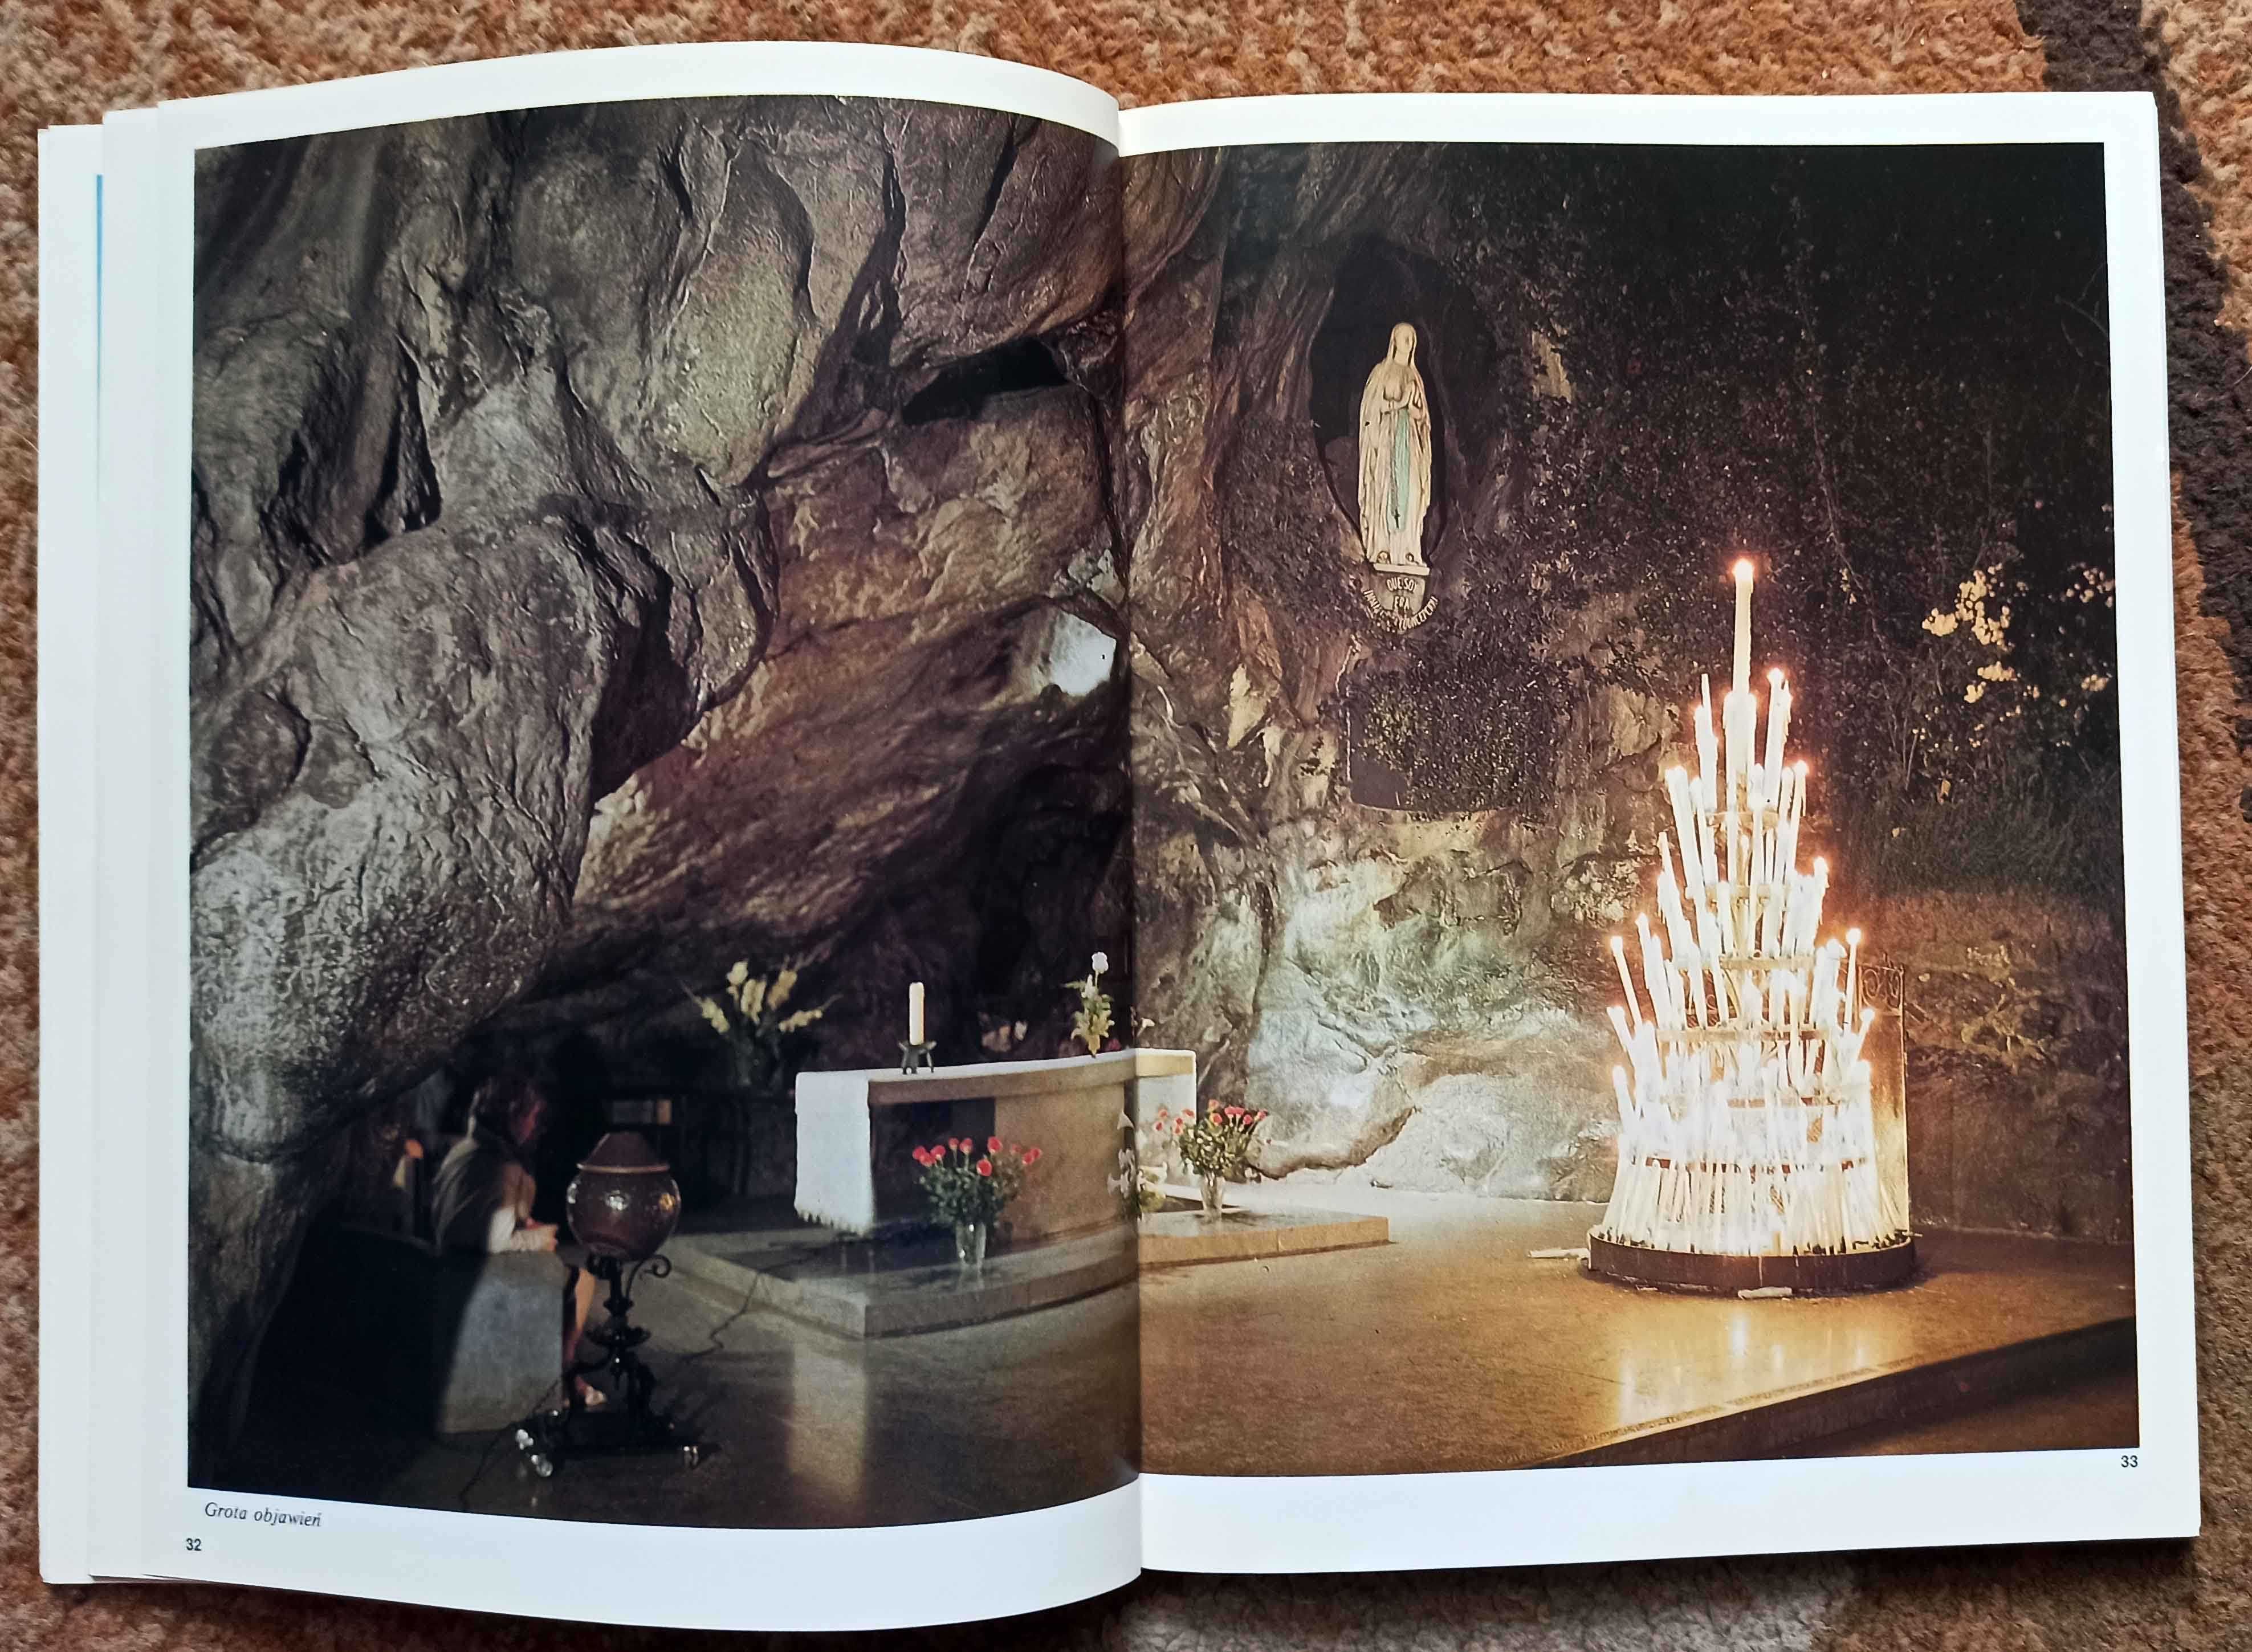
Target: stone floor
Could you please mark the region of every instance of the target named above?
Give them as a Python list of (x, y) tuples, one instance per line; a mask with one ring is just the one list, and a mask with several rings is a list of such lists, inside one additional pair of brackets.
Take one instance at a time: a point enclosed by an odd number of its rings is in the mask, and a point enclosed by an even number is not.
[(488, 1513), (660, 1524), (806, 1527), (916, 1524), (1010, 1513), (1097, 1496), (1133, 1478), (1138, 1433), (1135, 1294), (1131, 1283), (1012, 1319), (879, 1341), (849, 1340), (723, 1293), (684, 1272), (636, 1289), (636, 1320), (650, 1328), (661, 1402), (675, 1404), (709, 1450), (693, 1471), (668, 1456), (576, 1461), (549, 1482), (528, 1474), (506, 1434), (438, 1440), (384, 1426), (381, 1419), (306, 1395), (294, 1406), (268, 1403), (222, 1478), (226, 1489)]
[[(1921, 1242), (1926, 1272), (1903, 1288), (1856, 1298), (1747, 1301), (1634, 1290), (1585, 1278), (1571, 1260), (1533, 1260), (1529, 1251), (1581, 1245), (1601, 1206), (1404, 1193), (1338, 1184), (1241, 1189), (1245, 1204), (1301, 1202), (1386, 1216), (1394, 1239), (1389, 1246), (1143, 1274), (1142, 1282), (1146, 1465), (1154, 1471), (1222, 1475), (1396, 1473), (1531, 1466), (1674, 1426), (2132, 1315), (2131, 1274), (2125, 1253), (2107, 1247), (2004, 1238), (1936, 1235)], [(2047, 1446), (2134, 1444), (2132, 1404), (2029, 1413)], [(1943, 1436), (1971, 1441), (1930, 1449), (1982, 1449), (1975, 1421)], [(1886, 1431), (1863, 1429), (1855, 1448), (1871, 1449)], [(1972, 1386), (1963, 1408), (1992, 1399)]]
[[(2123, 1253), (2074, 1244), (1940, 1235), (1924, 1240), (1925, 1275), (1902, 1289), (1852, 1299), (1747, 1301), (1637, 1291), (1590, 1280), (1569, 1260), (1534, 1260), (1528, 1252), (1579, 1245), (1600, 1208), (1330, 1186), (1231, 1189), (1231, 1198), (1255, 1208), (1301, 1201), (1388, 1221), (1389, 1245), (1145, 1271), (1131, 1284), (991, 1322), (861, 1342), (803, 1322), (684, 1271), (636, 1292), (663, 1389), (711, 1452), (692, 1472), (669, 1458), (580, 1461), (544, 1482), (522, 1468), (505, 1434), (435, 1441), (316, 1393), (263, 1401), (224, 1481), (229, 1489), (493, 1513), (639, 1523), (791, 1527), (909, 1524), (1012, 1512), (1095, 1496), (1130, 1479), (1145, 1411), (1149, 1468), (1199, 1475), (1388, 1473), (1519, 1467), (1798, 1402), (1806, 1395), (2131, 1316), (2131, 1278)], [(2078, 1371), (2049, 1392), (1965, 1392), (1949, 1415), (1896, 1417), (1825, 1437), (1804, 1454), (2133, 1445), (2137, 1430), (2132, 1372)]]

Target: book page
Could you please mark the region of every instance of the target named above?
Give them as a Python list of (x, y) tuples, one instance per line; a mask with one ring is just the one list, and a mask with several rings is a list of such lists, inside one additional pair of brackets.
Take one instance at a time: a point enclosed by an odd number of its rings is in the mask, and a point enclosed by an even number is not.
[(1198, 1105), (1142, 1121), (1145, 1558), (1157, 1569), (1303, 1571), (2184, 1534), (2198, 1524), (2164, 384), (2153, 113), (2146, 98), (1751, 99), (1280, 98), (1137, 110), (1123, 116), (1126, 161), (1140, 1013), (1199, 1059)]
[(48, 919), (40, 944), (40, 1364), (39, 1543), (41, 1575), (52, 1583), (90, 1581), (94, 1532), (87, 1482), (99, 1403), (87, 1379), (95, 1350), (92, 1285), (98, 1228), (92, 1200), (96, 1134), (89, 1108), (95, 1052), (90, 1019), (99, 976), (93, 919), (97, 876), (91, 820), (97, 782), (94, 746), (83, 718), (98, 693), (98, 629), (93, 575), (99, 537), (97, 368), (101, 139), (98, 127), (46, 130), (39, 146), (39, 426), (38, 621), (43, 670), (39, 696), (40, 904)]
[(131, 257), (104, 295), (111, 393), (134, 472), (106, 496), (104, 627), (137, 666), (120, 674), (116, 819), (122, 978), (102, 1006), (109, 1100), (143, 1107), (135, 1371), (149, 1371), (136, 1482), (115, 1513), (149, 1572), (600, 1621), (744, 1628), (857, 1628), (1005, 1615), (1115, 1587), (1139, 1570), (1136, 1261), (1117, 1177), (1123, 1118), (1170, 1063), (1121, 1046), (1130, 992), (1123, 599), (1105, 468), (1121, 292), (1114, 109), (1098, 92), (1040, 72), (924, 52), (691, 47), (464, 66), (171, 107), (130, 121), (108, 158)]

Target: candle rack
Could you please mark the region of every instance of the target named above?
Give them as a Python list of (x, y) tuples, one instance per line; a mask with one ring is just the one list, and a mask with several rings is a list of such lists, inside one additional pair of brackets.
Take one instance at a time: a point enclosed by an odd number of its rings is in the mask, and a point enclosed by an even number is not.
[(1698, 772), (1676, 766), (1664, 776), (1675, 832), (1658, 835), (1658, 923), (1638, 916), (1634, 941), (1611, 940), (1623, 1001), (1608, 1012), (1626, 1059), (1612, 1073), (1620, 1120), (1618, 1177), (1603, 1220), (1589, 1235), (1588, 1271), (1628, 1283), (1713, 1291), (1789, 1287), (1796, 1295), (1866, 1289), (1899, 1282), (1913, 1272), (1903, 1130), (1879, 1127), (1868, 1045), (1877, 1010), (1864, 1002), (1860, 931), (1848, 930), (1844, 942), (1820, 937), (1829, 868), (1818, 857), (1802, 871), (1797, 851), (1809, 781), (1806, 764), (1786, 761), (1791, 693), (1781, 670), (1769, 672), (1764, 746), (1749, 672), (1752, 568), (1738, 563), (1733, 680), (1716, 732), (1709, 678), (1689, 713)]
[(935, 1042), (909, 1040), (900, 1042), (901, 1058), (900, 1074), (906, 1075), (935, 1071)]

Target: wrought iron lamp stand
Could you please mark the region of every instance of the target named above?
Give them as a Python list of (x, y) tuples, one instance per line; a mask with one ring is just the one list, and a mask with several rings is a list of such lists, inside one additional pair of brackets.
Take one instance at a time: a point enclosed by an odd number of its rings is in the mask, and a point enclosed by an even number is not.
[[(539, 1478), (551, 1478), (565, 1462), (574, 1457), (677, 1452), (683, 1468), (694, 1468), (701, 1460), (703, 1447), (685, 1435), (669, 1413), (657, 1412), (651, 1404), (657, 1379), (638, 1352), (651, 1333), (629, 1322), (631, 1289), (643, 1274), (662, 1280), (672, 1271), (669, 1259), (660, 1253), (636, 1261), (600, 1254), (588, 1257), (587, 1271), (608, 1286), (603, 1322), (586, 1328), (581, 1338), (596, 1345), (599, 1354), (576, 1361), (565, 1376), (566, 1404), (527, 1417), (516, 1429), (515, 1440), (525, 1463)], [(603, 1406), (588, 1407), (580, 1391), (581, 1378), (592, 1379), (608, 1400)]]

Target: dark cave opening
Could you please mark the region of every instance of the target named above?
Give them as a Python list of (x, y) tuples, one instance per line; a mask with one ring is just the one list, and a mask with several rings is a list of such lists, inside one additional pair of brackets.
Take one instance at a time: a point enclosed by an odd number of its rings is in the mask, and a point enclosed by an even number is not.
[(1064, 385), (1070, 382), (1052, 353), (1038, 338), (1025, 337), (1011, 341), (949, 365), (906, 403), (900, 413), (901, 422), (913, 425), (976, 417), (993, 397)]

